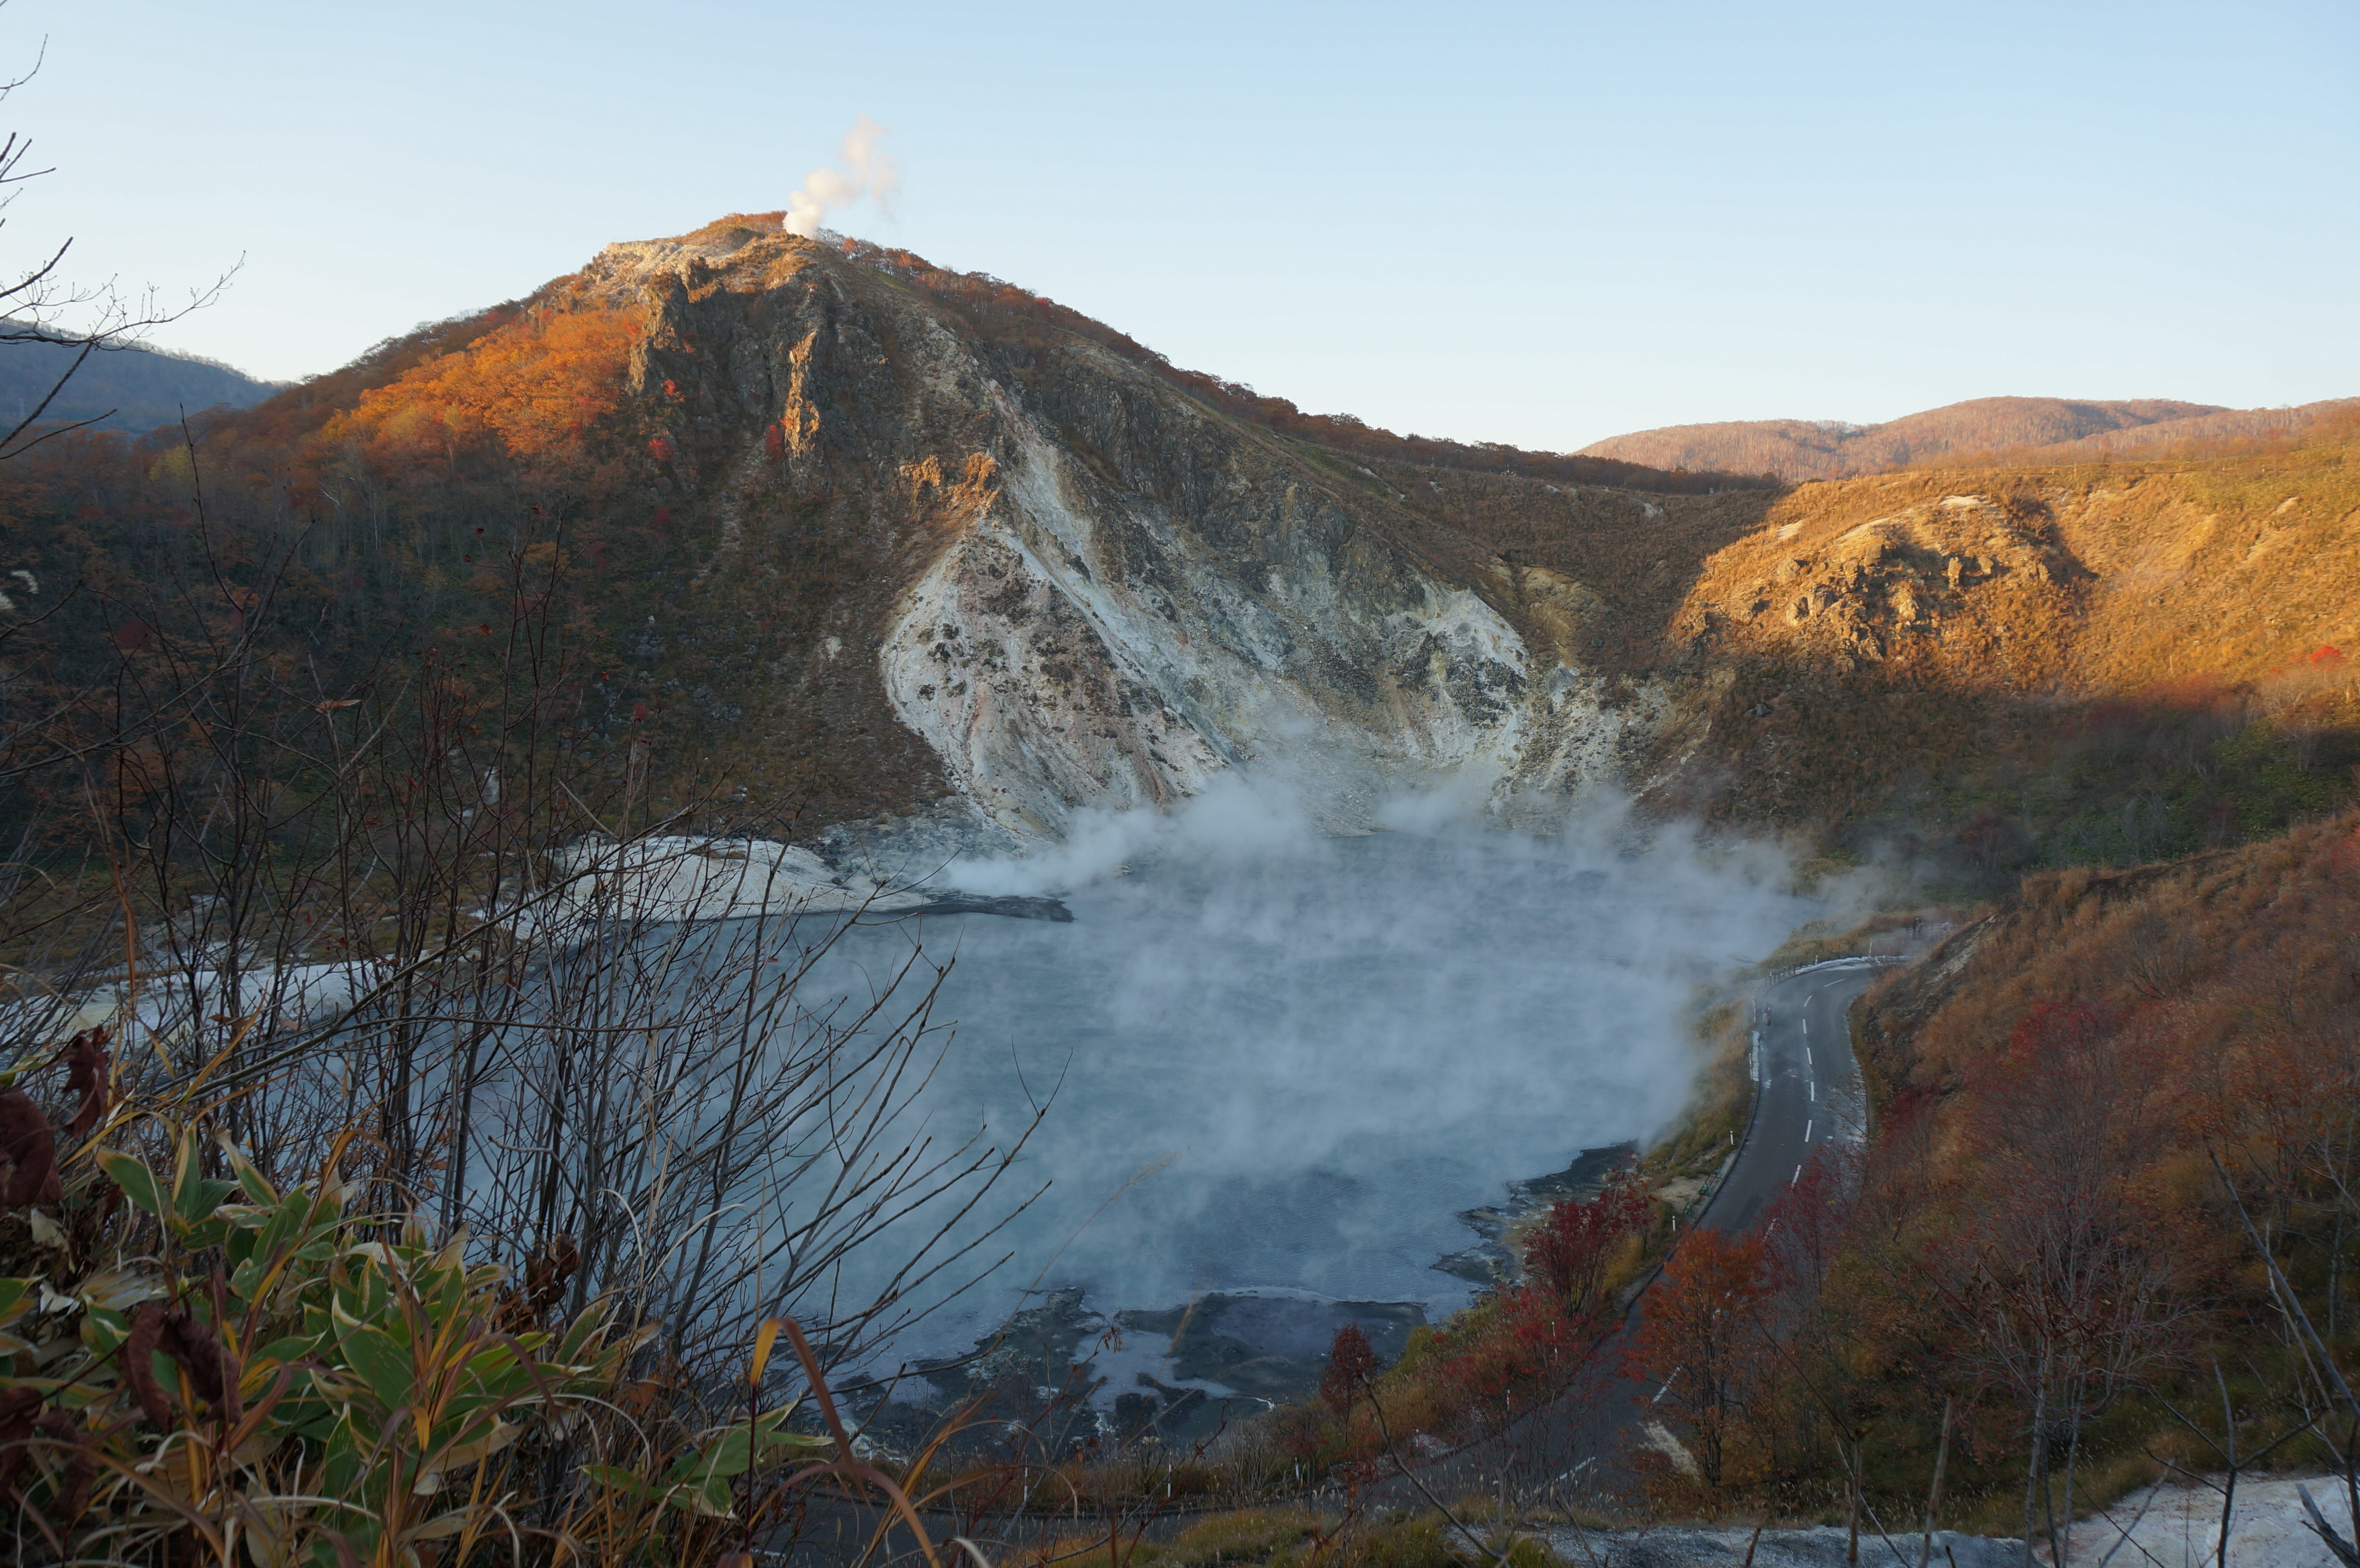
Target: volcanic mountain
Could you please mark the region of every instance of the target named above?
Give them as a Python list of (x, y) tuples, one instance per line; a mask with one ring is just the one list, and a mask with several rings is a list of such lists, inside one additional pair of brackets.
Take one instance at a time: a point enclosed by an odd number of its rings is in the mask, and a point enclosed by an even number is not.
[[(717, 799), (792, 800), (801, 824), (945, 844), (1054, 838), (1085, 809), (1170, 804), (1233, 768), (1284, 777), (1333, 828), (1366, 826), (1386, 795), (1448, 779), (1478, 780), (1502, 818), (1540, 819), (1606, 789), (1662, 808), (1863, 844), (1902, 818), (1943, 834), (2002, 810), (2017, 839), (2113, 832), (2125, 788), (2181, 842), (2229, 811), (2278, 821), (2342, 779), (2340, 739), (2220, 766), (2206, 748), (2334, 687), (2360, 637), (2360, 495), (2349, 428), (2321, 420), (2285, 451), (2196, 462), (1918, 472), (1799, 486), (1399, 437), (1179, 370), (1116, 332), (992, 278), (945, 273), (905, 253), (786, 235), (772, 217), (735, 217), (681, 238), (619, 244), (523, 300), (389, 343), (354, 366), (205, 423), (199, 461), (212, 517), (285, 539), (322, 585), (319, 627), (386, 617), (458, 659), (522, 604), (497, 552), (557, 568), (595, 673), (569, 700), (581, 734), (644, 775), (643, 801), (667, 811)], [(186, 515), (188, 475), (142, 444), (51, 443), (14, 508), (18, 556), (44, 582), (130, 583), (132, 562)], [(2102, 732), (2151, 738), (2151, 762), (2034, 799), (2019, 786)], [(2212, 417), (2158, 403), (2138, 418)]]

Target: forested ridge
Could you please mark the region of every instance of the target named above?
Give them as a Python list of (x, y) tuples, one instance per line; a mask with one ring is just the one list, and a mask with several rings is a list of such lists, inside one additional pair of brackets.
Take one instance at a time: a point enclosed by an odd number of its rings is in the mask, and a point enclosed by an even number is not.
[[(71, 343), (34, 342), (13, 343), (0, 365), (0, 414), (12, 423), (38, 412), (43, 420), (64, 422), (95, 421), (100, 427), (136, 433), (178, 420), (183, 411), (198, 414), (219, 407), (249, 407), (279, 389), (216, 361), (161, 352), (146, 345), (128, 345), (102, 352), (75, 365), (76, 349)], [(42, 408), (42, 402), (70, 368), (73, 372), (60, 395)]]
[(2291, 408), (2243, 409), (2158, 399), (2109, 402), (2006, 396), (1974, 399), (1864, 427), (1838, 420), (1752, 420), (1670, 427), (1608, 438), (1582, 449), (1584, 453), (1679, 470), (1711, 468), (1792, 481), (1846, 477), (1910, 467), (1995, 466), (2205, 456), (2284, 445), (2320, 420), (2346, 415), (2359, 403), (2345, 397)]

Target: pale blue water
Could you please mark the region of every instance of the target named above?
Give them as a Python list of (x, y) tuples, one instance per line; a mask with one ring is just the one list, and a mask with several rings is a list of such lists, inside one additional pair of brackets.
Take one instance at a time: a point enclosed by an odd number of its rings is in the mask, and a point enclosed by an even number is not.
[(1685, 1104), (1693, 1071), (1688, 1002), (1705, 974), (1757, 957), (1812, 910), (1799, 900), (1672, 848), (1630, 856), (1601, 842), (1468, 834), (1314, 840), (1273, 852), (1169, 858), (1071, 892), (1072, 925), (962, 915), (858, 927), (813, 976), (806, 993), (858, 993), (918, 942), (931, 960), (956, 959), (934, 1017), (956, 1027), (922, 1106), (938, 1131), (957, 1132), (979, 1116), (1003, 1135), (1029, 1123), (1033, 1101), (1052, 1104), (996, 1208), (1046, 1183), (1048, 1191), (999, 1238), (1009, 1262), (901, 1348), (940, 1350), (970, 1344), (1040, 1288), (1080, 1286), (1099, 1312), (1170, 1305), (1205, 1290), (1273, 1290), (1454, 1307), (1470, 1288), (1431, 1265), (1475, 1241), (1458, 1213), (1503, 1199), (1507, 1181), (1561, 1169), (1579, 1149), (1656, 1133)]

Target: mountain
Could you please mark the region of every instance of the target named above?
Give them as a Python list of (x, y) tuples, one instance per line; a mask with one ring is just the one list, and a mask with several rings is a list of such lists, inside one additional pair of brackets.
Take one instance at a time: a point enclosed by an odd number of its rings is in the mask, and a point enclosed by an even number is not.
[[(291, 551), (303, 574), (272, 603), (316, 660), (396, 643), (464, 659), (526, 603), (502, 560), (545, 564), (595, 679), (567, 688), (581, 742), (662, 812), (727, 797), (792, 803), (799, 828), (941, 849), (1058, 837), (1082, 811), (1175, 802), (1236, 768), (1287, 778), (1331, 827), (1367, 827), (1384, 797), (1452, 777), (1482, 779), (1501, 817), (1538, 821), (1607, 789), (1745, 829), (1790, 832), (1844, 855), (1898, 854), (1971, 879), (2072, 859), (2138, 859), (2263, 832), (2346, 798), (2360, 747), (2345, 653), (2360, 650), (2360, 497), (2350, 424), (2322, 419), (2277, 449), (2190, 461), (1903, 473), (1783, 489), (1712, 475), (1400, 437), (1177, 369), (1118, 332), (993, 278), (945, 273), (903, 252), (814, 243), (742, 216), (675, 239), (619, 244), (522, 301), (432, 328), (208, 427), (202, 453), (213, 519)], [(183, 539), (187, 476), (121, 442), (67, 447), (26, 472), (10, 523), (23, 569), (127, 603)], [(72, 633), (74, 608), (55, 634), (120, 640), (126, 615)], [(2137, 405), (2155, 422), (2191, 405)]]
[[(137, 344), (93, 354), (84, 360), (43, 413), (43, 422), (98, 420), (100, 428), (138, 432), (178, 422), (182, 414), (224, 407), (245, 409), (279, 391), (278, 385), (260, 381), (217, 361)], [(0, 415), (12, 426), (34, 411), (72, 365), (78, 350), (65, 344), (29, 342), (0, 344)]]
[(2237, 840), (2347, 800), (2359, 759), (2360, 541), (2360, 421), (2347, 420), (2286, 452), (2171, 463), (1912, 473), (1803, 486), (1768, 511), (1765, 528), (1704, 561), (1668, 630), (1673, 646), (1730, 683), (1711, 710), (1710, 771), (1690, 769), (1691, 799), (1752, 821), (1859, 824), (1854, 840), (1912, 855), (1930, 836), (2003, 875), (2027, 864), (2130, 863)]
[[(437, 328), (211, 427), (205, 448), (215, 506), (257, 528), (303, 527), (311, 567), (347, 577), (330, 621), (396, 607), (429, 626), (484, 622), (480, 529), (513, 529), (530, 506), (560, 527), (615, 677), (600, 682), (601, 724), (645, 723), (658, 740), (658, 803), (717, 775), (760, 799), (797, 799), (817, 822), (927, 809), (989, 834), (1054, 835), (1078, 810), (1175, 801), (1240, 764), (1293, 771), (1330, 822), (1362, 825), (1383, 789), (1472, 768), (1547, 798), (1608, 777), (1621, 730), (1602, 675), (1559, 660), (1598, 609), (1572, 574), (1612, 571), (1651, 517), (1637, 577), (1673, 536), (1716, 543), (1742, 534), (1770, 493), (1608, 462), (1420, 441), (1329, 419), (1173, 367), (1114, 332), (1007, 285), (795, 238), (757, 220), (671, 240), (618, 245), (523, 303)], [(1487, 540), (1519, 538), (1515, 518), (1438, 528), (1430, 498), (1480, 471), (1550, 506), (1549, 539), (1513, 571)], [(1669, 610), (1678, 587), (1668, 568), (1614, 594)]]
[(2360, 410), (2360, 398), (2340, 398), (2286, 408), (2226, 410), (2100, 432), (2071, 441), (1989, 454), (1985, 460), (2031, 463), (2066, 463), (2104, 460), (2114, 455), (2140, 458), (2218, 456), (2236, 450), (2282, 447), (2321, 424), (2347, 419)]
[[(2223, 412), (2009, 427), (2082, 443), (2178, 427), (2164, 446), (1781, 485), (1391, 434), (1174, 366), (1119, 332), (1007, 283), (868, 246), (792, 238), (769, 215), (615, 246), (519, 301), (421, 329), (335, 372), (176, 430), (65, 432), (0, 466), (0, 708), (14, 874), (0, 923), (31, 1042), (51, 998), (77, 1022), (151, 1007), (130, 1051), (97, 1029), (18, 1049), (19, 1083), (81, 1103), (74, 1123), (13, 1088), (21, 1192), (64, 1192), (54, 1236), (10, 1217), (3, 1264), (20, 1308), (37, 1274), (94, 1301), (168, 1207), (130, 1153), (92, 1173), (84, 1116), (134, 1139), (149, 1107), (234, 1106), (229, 1196), (277, 1199), (299, 1229), (370, 1189), (497, 1240), (523, 1287), (434, 1235), (444, 1304), (595, 1352), (610, 1290), (690, 1306), (667, 1365), (736, 1367), (761, 1313), (794, 1311), (847, 1365), (913, 1282), (974, 1254), (916, 1253), (869, 1316), (841, 1266), (870, 1219), (961, 1197), (1026, 1149), (1004, 1112), (955, 1149), (893, 1084), (923, 1083), (949, 1041), (934, 960), (911, 944), (841, 992), (813, 965), (838, 932), (754, 920), (687, 942), (632, 868), (661, 858), (664, 888), (776, 892), (775, 870), (828, 910), (868, 900), (864, 867), (930, 872), (962, 849), (1044, 845), (1110, 809), (1173, 804), (1247, 770), (1290, 784), (1329, 828), (1378, 826), (1386, 796), (1445, 782), (1523, 826), (1601, 800), (1792, 849), (1805, 874), (1881, 860), (1961, 919), (1825, 1028), (1857, 1030), (1874, 1110), (1860, 1144), (1824, 1040), (1799, 1109), (1811, 1154), (1751, 1239), (1694, 1218), (1692, 1179), (1554, 1209), (1543, 1236), (1587, 1226), (1595, 1303), (1665, 1241), (1650, 1323), (1686, 1323), (1740, 1384), (1724, 1491), (1660, 1464), (1650, 1512), (1950, 1497), (1951, 1522), (1982, 1528), (2060, 1455), (2099, 1507), (2172, 1462), (2317, 1436), (2322, 1358), (2347, 1360), (2360, 1005), (2360, 410), (2328, 408), (2287, 427), (2205, 426)], [(1519, 1421), (1555, 1400), (1598, 1319), (1567, 1316), (1563, 1286), (1496, 1290), (1387, 1372), (1390, 1409), (1456, 1442), (1470, 1401)], [(1919, 925), (1913, 909), (1799, 938), (1694, 1011), (1726, 1048), (1728, 1123), (1692, 1122), (1662, 1156), (1709, 1169), (1737, 1138), (1754, 979)], [(665, 1455), (712, 1419), (695, 1380), (614, 1358), (574, 1392), (638, 1411)], [(129, 1475), (133, 1408), (93, 1377), (95, 1404), (36, 1431), (55, 1450), (40, 1499), (95, 1452)], [(728, 1240), (716, 1199), (761, 1185), (820, 1251), (766, 1274), (766, 1208)], [(1360, 1455), (1344, 1399), (1238, 1452)], [(2213, 1438), (2182, 1416), (2229, 1365), (2253, 1397)], [(1090, 1494), (1125, 1507), (1138, 1451), (1111, 1446)], [(1476, 1011), (1431, 1042), (1432, 1074), (1485, 1043)], [(669, 1519), (668, 1486), (619, 1470), (591, 1480)], [(18, 1312), (51, 1346), (118, 1322)], [(2326, 1324), (2310, 1356), (2275, 1354), (2300, 1301)], [(1585, 1007), (1579, 966), (1545, 957), (1525, 976)], [(258, 1404), (247, 1453), (303, 1454)], [(1504, 909), (1576, 959), (1557, 910)], [(192, 1399), (155, 1441), (218, 1435)], [(288, 1227), (244, 1201), (196, 1224)], [(608, 1558), (673, 1546), (603, 1502), (633, 1533)], [(1703, 1448), (1699, 1398), (1661, 1406)], [(1455, 998), (1488, 978), (1423, 965)], [(189, 1371), (206, 1336), (158, 1339)], [(1295, 1533), (1239, 1554), (1295, 1560)]]
[(2360, 399), (2335, 400), (2289, 408), (2238, 410), (2173, 401), (2088, 402), (2050, 398), (1994, 397), (1971, 400), (1867, 427), (1836, 421), (1761, 420), (1677, 426), (1609, 438), (1583, 449), (1584, 454), (1680, 470), (1711, 469), (1769, 474), (1788, 481), (1831, 478), (1971, 459), (2042, 463), (2086, 461), (2106, 454), (2155, 453), (2195, 444), (2289, 437), (2322, 418), (2360, 407)]

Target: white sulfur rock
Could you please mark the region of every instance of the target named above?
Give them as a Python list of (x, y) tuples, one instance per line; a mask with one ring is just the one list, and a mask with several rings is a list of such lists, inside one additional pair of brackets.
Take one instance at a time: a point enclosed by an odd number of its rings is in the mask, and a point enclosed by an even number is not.
[(819, 856), (799, 846), (766, 840), (654, 836), (619, 844), (597, 839), (575, 844), (551, 856), (559, 890), (541, 904), (560, 925), (599, 917), (657, 921), (699, 920), (804, 913), (904, 912), (922, 907), (923, 896), (908, 888), (883, 886), (856, 874), (833, 871)]

